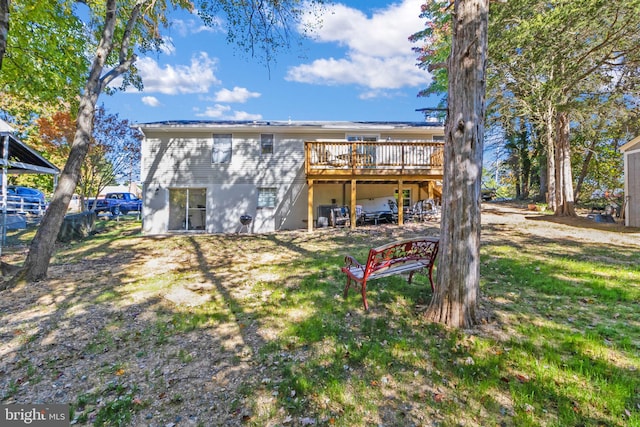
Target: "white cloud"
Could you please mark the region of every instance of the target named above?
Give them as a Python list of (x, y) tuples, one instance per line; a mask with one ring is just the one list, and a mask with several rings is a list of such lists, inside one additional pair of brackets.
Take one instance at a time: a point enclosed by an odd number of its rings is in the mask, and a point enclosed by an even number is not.
[(257, 92), (251, 92), (245, 88), (235, 87), (231, 90), (227, 89), (222, 89), (216, 93), (215, 98), (214, 98), (216, 102), (235, 103), (245, 103), (248, 99), (252, 98), (256, 98), (261, 96), (261, 94)]
[(401, 92), (388, 91), (384, 90), (370, 90), (362, 92), (359, 96), (359, 99), (365, 100), (369, 99), (378, 98), (393, 98), (399, 96), (405, 96), (405, 94)]
[(413, 62), (408, 62), (406, 58), (400, 57), (379, 58), (365, 55), (356, 54), (344, 59), (336, 59), (332, 58), (316, 60), (309, 64), (300, 65), (289, 70), (287, 79), (303, 83), (336, 85), (345, 84), (357, 84), (373, 89), (397, 89), (407, 86), (417, 86), (425, 84), (428, 78), (423, 71), (417, 68)]
[(147, 57), (140, 58), (136, 64), (143, 82), (145, 93), (161, 93), (171, 95), (197, 93), (208, 93), (210, 86), (220, 84), (220, 81), (215, 77), (214, 72), (216, 68), (216, 60), (211, 60), (206, 52), (200, 52), (198, 55), (193, 57), (190, 65), (166, 65), (161, 68), (154, 59)]
[(174, 43), (173, 45), (173, 40), (170, 36), (166, 36), (162, 38), (162, 43), (160, 47), (160, 50), (162, 53), (170, 56), (175, 54), (176, 50)]
[(196, 113), (196, 116), (201, 117), (205, 117), (215, 119), (220, 119), (224, 117), (227, 112), (231, 110), (231, 107), (224, 105), (217, 104), (212, 107), (207, 107), (204, 112)]
[(345, 58), (322, 58), (290, 68), (286, 76), (287, 80), (305, 83), (338, 85), (345, 84), (356, 84), (369, 89), (398, 89), (404, 87), (426, 86), (430, 77), (426, 72), (416, 67), (416, 55), (411, 51), (412, 45), (407, 39), (410, 35), (424, 28), (424, 22), (419, 16), (423, 0), (405, 0), (401, 3), (395, 3), (384, 9), (376, 10), (370, 18), (360, 11), (341, 4), (336, 5), (322, 16), (323, 26), (315, 32), (315, 42), (335, 43), (346, 48)]
[(207, 107), (204, 112), (196, 112), (196, 117), (203, 117), (211, 119), (224, 120), (258, 120), (262, 119), (262, 115), (258, 114), (253, 114), (242, 111), (231, 111), (231, 107), (226, 105), (216, 104), (213, 106)]
[(260, 120), (263, 118), (261, 114), (253, 114), (242, 111), (234, 111), (234, 116), (230, 119), (235, 120)]
[(219, 32), (224, 32), (223, 21), (217, 17), (211, 20), (211, 25), (205, 25), (200, 18), (187, 19), (189, 20), (176, 19), (171, 22), (171, 29), (173, 30), (182, 37), (186, 37), (192, 34), (196, 34), (204, 32), (216, 33)]
[(192, 28), (193, 24), (192, 20), (187, 21), (180, 19), (176, 19), (171, 22), (170, 29), (173, 34), (174, 30), (178, 35), (182, 37), (186, 37), (190, 32), (191, 27)]
[(162, 106), (160, 102), (156, 97), (152, 96), (145, 96), (141, 99), (143, 103), (144, 104), (153, 107), (157, 107)]

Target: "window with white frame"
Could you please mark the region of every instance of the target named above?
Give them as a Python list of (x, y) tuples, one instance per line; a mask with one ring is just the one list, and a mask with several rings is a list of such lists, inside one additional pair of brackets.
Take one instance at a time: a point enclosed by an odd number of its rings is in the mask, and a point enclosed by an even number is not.
[(377, 135), (347, 135), (346, 137), (347, 141), (351, 141), (349, 142), (355, 141), (371, 142), (379, 140)]
[(219, 163), (230, 163), (232, 156), (232, 134), (213, 134), (212, 163), (216, 164)]
[(261, 134), (261, 154), (273, 154), (274, 135), (272, 134)]
[[(409, 189), (403, 189), (402, 200), (402, 206), (405, 207), (411, 207), (411, 190)], [(397, 201), (398, 200), (398, 189), (394, 190), (394, 194)]]
[(263, 187), (258, 189), (258, 201), (257, 208), (274, 208), (276, 205), (276, 188), (268, 187)]

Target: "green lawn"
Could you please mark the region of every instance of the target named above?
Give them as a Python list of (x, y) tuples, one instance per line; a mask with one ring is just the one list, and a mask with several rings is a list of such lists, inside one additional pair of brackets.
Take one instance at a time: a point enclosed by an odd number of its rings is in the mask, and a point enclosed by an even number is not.
[[(339, 269), (347, 252), (363, 260), (369, 247), (405, 236), (397, 227), (263, 235), (140, 237), (137, 222), (121, 222), (84, 241), (62, 246), (54, 259), (48, 283), (32, 285), (37, 293), (15, 290), (1, 293), (4, 346), (0, 394), (2, 404), (47, 399), (46, 389), (59, 371), (70, 385), (60, 399), (71, 404), (77, 424), (112, 425), (175, 425), (478, 426), (640, 426), (640, 245), (586, 243), (561, 234), (552, 240), (521, 229), (516, 233), (488, 228), (483, 232), (481, 279), (482, 309), (489, 319), (471, 330), (451, 330), (425, 321), (421, 314), (432, 298), (427, 277), (417, 276), (410, 286), (402, 276), (371, 281), (368, 293), (370, 312), (363, 312), (360, 295), (352, 290), (346, 301), (341, 297), (344, 278)], [(62, 345), (65, 336), (75, 350), (56, 358), (53, 345)], [(28, 300), (23, 305), (6, 302), (21, 295)], [(411, 231), (437, 235), (433, 226)], [(41, 305), (43, 312), (25, 321)], [(82, 325), (92, 333), (81, 334)], [(33, 353), (51, 351), (48, 356)]]

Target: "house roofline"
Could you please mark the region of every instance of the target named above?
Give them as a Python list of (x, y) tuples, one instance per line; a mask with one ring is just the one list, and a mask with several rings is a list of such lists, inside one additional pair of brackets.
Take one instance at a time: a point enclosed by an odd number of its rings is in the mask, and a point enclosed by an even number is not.
[(640, 143), (640, 136), (639, 136), (637, 137), (636, 137), (630, 141), (624, 144), (619, 148), (622, 153), (623, 151), (623, 153), (628, 150), (632, 147), (639, 143)]
[(144, 123), (138, 123), (133, 126), (142, 130), (162, 130), (166, 131), (178, 129), (201, 130), (224, 129), (251, 130), (264, 129), (306, 131), (311, 132), (319, 130), (340, 130), (351, 131), (355, 130), (366, 131), (389, 131), (427, 129), (443, 129), (444, 125), (440, 122), (435, 121), (409, 122), (355, 121), (239, 121), (209, 121), (187, 120), (173, 120), (167, 121)]

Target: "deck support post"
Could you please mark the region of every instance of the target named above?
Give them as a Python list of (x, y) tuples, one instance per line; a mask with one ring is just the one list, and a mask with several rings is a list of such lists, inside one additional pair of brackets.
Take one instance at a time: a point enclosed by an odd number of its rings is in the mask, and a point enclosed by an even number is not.
[(351, 183), (350, 188), (351, 192), (350, 197), (350, 228), (355, 231), (357, 221), (356, 208), (356, 180), (351, 178)]
[(308, 212), (307, 216), (308, 228), (308, 232), (313, 232), (314, 227), (313, 220), (314, 215), (313, 208), (313, 179), (312, 181), (311, 179), (307, 181), (308, 187)]
[(403, 225), (403, 221), (404, 221), (403, 215), (404, 211), (403, 206), (404, 199), (403, 198), (403, 180), (398, 180), (398, 198), (397, 202), (398, 218), (398, 225)]

